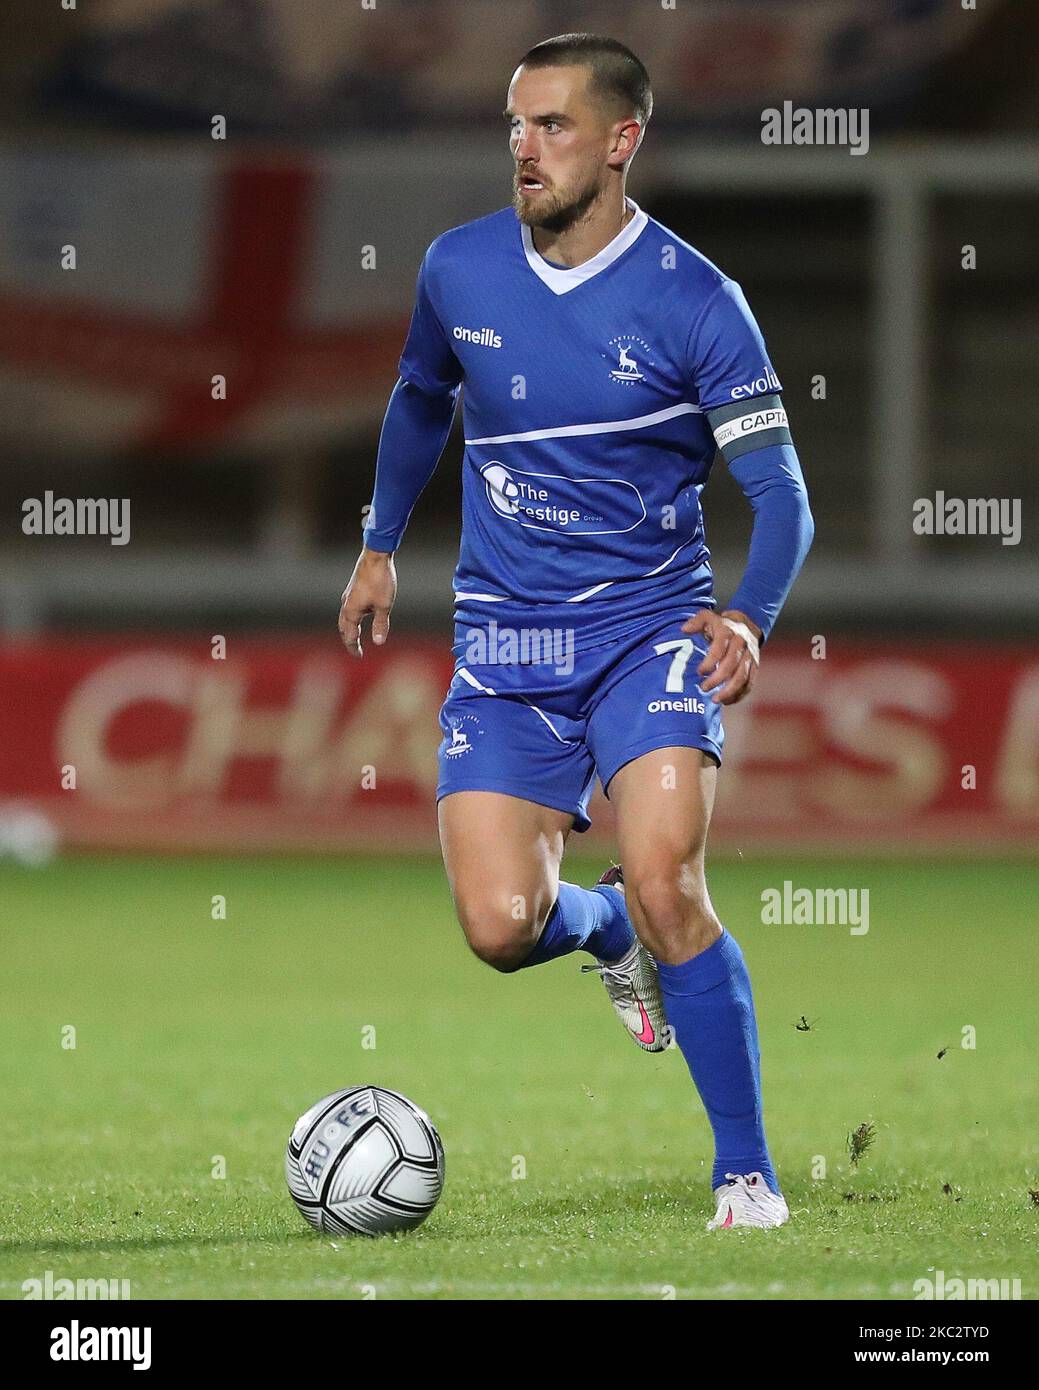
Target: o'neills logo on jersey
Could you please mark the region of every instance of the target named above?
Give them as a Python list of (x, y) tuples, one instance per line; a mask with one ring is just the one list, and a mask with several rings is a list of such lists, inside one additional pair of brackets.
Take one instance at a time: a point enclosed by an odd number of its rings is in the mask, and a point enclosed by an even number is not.
[(769, 364), (763, 364), (763, 375), (751, 383), (738, 386), (730, 391), (731, 399), (739, 399), (764, 394), (770, 392), (777, 392), (781, 390), (781, 383)]
[(502, 338), (493, 328), (489, 327), (474, 329), (458, 326), (454, 326), (453, 335), (455, 339), (487, 347), (498, 348), (502, 347)]

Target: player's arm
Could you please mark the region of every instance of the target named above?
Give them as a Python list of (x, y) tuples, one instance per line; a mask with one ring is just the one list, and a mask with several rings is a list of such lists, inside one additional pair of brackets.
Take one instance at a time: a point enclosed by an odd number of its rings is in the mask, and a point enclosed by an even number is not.
[(363, 620), (371, 615), (373, 642), (383, 644), (388, 638), (390, 611), (396, 596), (396, 576), (393, 556), (400, 544), (416, 501), (434, 473), (449, 436), (462, 372), (436, 311), (429, 282), (429, 254), (419, 274), (415, 308), (407, 341), (400, 363), (401, 376), (390, 396), (379, 441), (374, 492), (363, 535), (363, 548), (342, 596), (338, 627), (345, 645), (356, 657), (362, 654), (360, 635)]
[(416, 501), (434, 473), (449, 435), (459, 387), (430, 394), (402, 378), (391, 393), (380, 436), (374, 493), (363, 535), (364, 546), (342, 597), (338, 627), (345, 645), (354, 655), (361, 656), (360, 630), (364, 618), (372, 616), (372, 641), (378, 645), (388, 640), (389, 616), (396, 594), (396, 578), (393, 554), (399, 547)]
[(720, 614), (704, 609), (684, 626), (686, 633), (705, 632), (711, 644), (697, 672), (705, 678), (701, 686), (717, 703), (733, 704), (750, 692), (759, 658), (759, 645), (768, 637), (813, 541), (814, 525), (800, 464), (792, 442), (758, 448), (730, 462), (730, 468), (755, 512), (747, 566), (730, 606)]
[(688, 634), (703, 632), (711, 644), (698, 669), (703, 688), (719, 704), (735, 704), (750, 692), (759, 660), (760, 644), (768, 637), (811, 545), (814, 529), (805, 483), (780, 396), (775, 393), (747, 397), (746, 384), (762, 372), (780, 386), (770, 367), (762, 337), (739, 289), (729, 282), (719, 290), (698, 328), (698, 384), (707, 419), (719, 449), (754, 510), (754, 521), (747, 566), (730, 606), (721, 612), (702, 610), (683, 626)]

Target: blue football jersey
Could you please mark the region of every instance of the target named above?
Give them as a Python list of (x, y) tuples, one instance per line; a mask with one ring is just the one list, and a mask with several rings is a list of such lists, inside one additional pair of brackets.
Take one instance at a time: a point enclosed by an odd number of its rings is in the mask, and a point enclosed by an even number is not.
[(530, 620), (575, 628), (585, 644), (608, 640), (622, 624), (687, 604), (692, 609), (712, 603), (712, 579), (700, 500), (718, 446), (738, 435), (736, 453), (789, 440), (775, 372), (741, 289), (705, 257), (629, 201), (633, 218), (597, 256), (574, 268), (546, 262), (511, 207), (449, 231), (432, 243), (420, 269), (413, 320), (400, 363), (401, 378), (426, 392), (443, 392), (462, 383), (465, 443), (461, 548), (455, 578), (456, 620), (464, 625)]

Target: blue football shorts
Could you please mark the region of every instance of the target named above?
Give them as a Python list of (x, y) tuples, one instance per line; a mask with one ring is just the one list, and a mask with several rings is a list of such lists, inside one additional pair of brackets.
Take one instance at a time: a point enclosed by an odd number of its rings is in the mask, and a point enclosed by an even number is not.
[(724, 736), (720, 706), (700, 689), (696, 668), (707, 651), (703, 633), (690, 637), (680, 629), (690, 615), (688, 607), (681, 613), (657, 616), (616, 643), (568, 653), (563, 646), (532, 642), (494, 660), (473, 663), (461, 655), (440, 713), (438, 799), (461, 790), (480, 790), (504, 793), (573, 814), (575, 831), (589, 829), (588, 805), (597, 775), (608, 797), (611, 778), (628, 762), (650, 751), (669, 746), (698, 747), (720, 764)]

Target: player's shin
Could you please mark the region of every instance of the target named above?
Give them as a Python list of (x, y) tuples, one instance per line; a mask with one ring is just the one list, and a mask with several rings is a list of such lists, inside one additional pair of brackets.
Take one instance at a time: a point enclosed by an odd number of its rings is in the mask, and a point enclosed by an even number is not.
[(550, 913), (537, 943), (520, 968), (525, 968), (552, 960), (580, 949), (586, 950), (600, 960), (611, 961), (620, 959), (630, 947), (634, 939), (634, 932), (628, 919), (622, 895), (611, 888), (585, 889), (569, 883), (560, 883), (557, 899)]
[(711, 1188), (719, 1188), (730, 1174), (760, 1173), (773, 1191), (780, 1191), (766, 1143), (762, 1111), (759, 1044), (749, 976), (740, 947), (727, 931), (707, 949), (682, 965), (658, 964), (659, 980), (667, 1017), (710, 1120), (716, 1144)]

